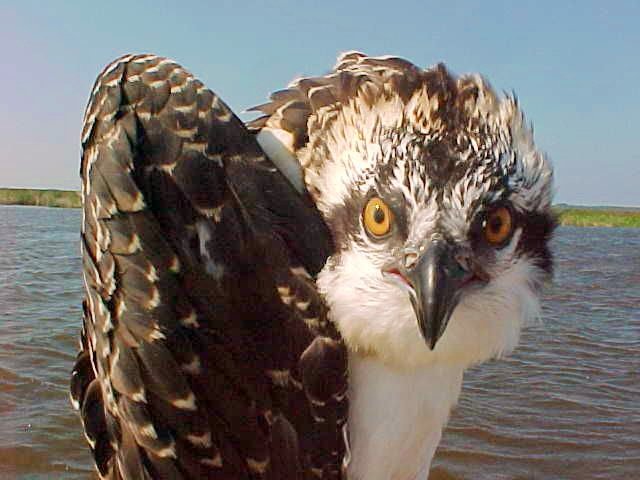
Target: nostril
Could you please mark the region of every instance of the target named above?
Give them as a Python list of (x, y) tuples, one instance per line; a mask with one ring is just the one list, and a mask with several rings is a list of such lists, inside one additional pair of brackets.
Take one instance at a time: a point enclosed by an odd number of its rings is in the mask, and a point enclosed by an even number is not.
[(415, 251), (411, 250), (405, 252), (404, 263), (406, 269), (410, 269), (416, 264), (418, 257), (418, 253)]

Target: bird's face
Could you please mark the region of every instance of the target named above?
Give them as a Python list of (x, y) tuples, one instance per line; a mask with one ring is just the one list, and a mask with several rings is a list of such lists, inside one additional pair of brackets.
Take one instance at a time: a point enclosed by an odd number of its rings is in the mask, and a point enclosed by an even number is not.
[(309, 164), (314, 165), (313, 155), (325, 155), (320, 169), (307, 168), (307, 181), (334, 236), (337, 250), (320, 274), (318, 284), (328, 302), (333, 318), (350, 348), (364, 354), (375, 355), (391, 365), (413, 367), (439, 361), (454, 362), (466, 366), (509, 351), (516, 345), (522, 324), (538, 316), (538, 294), (541, 283), (551, 270), (551, 256), (547, 245), (555, 224), (550, 208), (552, 172), (545, 158), (534, 149), (531, 134), (513, 100), (496, 101), (478, 126), (476, 118), (452, 126), (431, 111), (429, 122), (421, 121), (426, 112), (414, 113), (427, 99), (391, 99), (368, 109), (355, 103), (342, 109), (332, 124), (329, 140), (307, 150)]

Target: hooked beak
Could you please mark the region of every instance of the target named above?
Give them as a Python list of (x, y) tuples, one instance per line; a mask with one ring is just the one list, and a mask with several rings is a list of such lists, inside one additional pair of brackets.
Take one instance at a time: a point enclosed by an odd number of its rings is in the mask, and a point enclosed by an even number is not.
[[(394, 273), (399, 273), (403, 280), (409, 284), (409, 293), (420, 331), (429, 348), (433, 350), (444, 333), (452, 314), (460, 299), (461, 288), (477, 277), (471, 272), (462, 266), (456, 259), (453, 245), (442, 239), (437, 239), (428, 243), (423, 254), (419, 257), (413, 252), (404, 254), (407, 258), (412, 255), (412, 262), (405, 261), (403, 266)], [(411, 263), (410, 267), (405, 265)]]

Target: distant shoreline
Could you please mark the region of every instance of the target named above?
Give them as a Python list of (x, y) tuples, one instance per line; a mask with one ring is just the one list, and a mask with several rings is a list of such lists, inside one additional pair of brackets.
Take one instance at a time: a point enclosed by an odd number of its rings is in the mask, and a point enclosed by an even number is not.
[(0, 205), (18, 205), (39, 206), (69, 208), (79, 208), (82, 206), (80, 192), (75, 191), (48, 189), (32, 189), (10, 188), (0, 188)]
[(599, 207), (591, 208), (569, 207), (564, 207), (553, 206), (558, 215), (560, 225), (584, 227), (625, 227), (640, 228), (640, 210), (616, 208)]
[[(640, 228), (640, 208), (610, 207), (603, 206), (585, 207), (561, 204), (554, 206), (561, 225), (586, 227), (629, 227)], [(0, 188), (0, 205), (23, 205), (68, 208), (81, 208), (81, 197), (79, 191), (6, 188)]]

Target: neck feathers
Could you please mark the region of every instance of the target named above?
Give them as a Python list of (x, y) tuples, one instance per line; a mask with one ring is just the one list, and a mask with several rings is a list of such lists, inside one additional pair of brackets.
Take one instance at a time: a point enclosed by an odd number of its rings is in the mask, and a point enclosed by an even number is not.
[(353, 480), (410, 480), (426, 478), (434, 454), (451, 409), (455, 404), (460, 393), (462, 378), (462, 367), (455, 365), (433, 365), (413, 370), (398, 370), (384, 364), (374, 357), (363, 357), (351, 352), (349, 360), (350, 370), (350, 412), (348, 425), (351, 457), (348, 467), (348, 479)]

